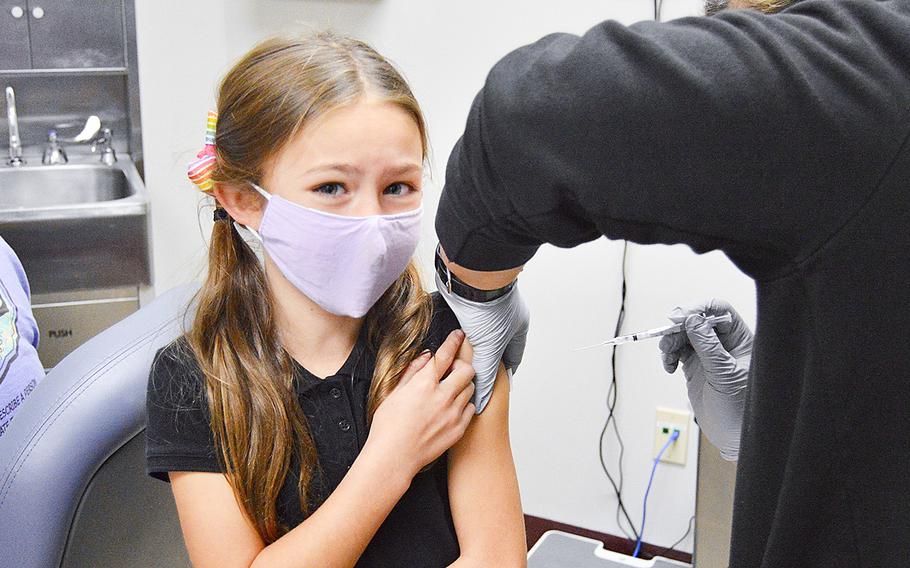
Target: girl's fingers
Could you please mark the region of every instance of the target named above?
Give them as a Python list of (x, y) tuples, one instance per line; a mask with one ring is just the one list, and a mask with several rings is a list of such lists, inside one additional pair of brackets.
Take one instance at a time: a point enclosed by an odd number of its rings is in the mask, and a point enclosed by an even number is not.
[(459, 329), (453, 330), (436, 352), (433, 361), (435, 368), (435, 380), (439, 381), (450, 367), (455, 359), (464, 340), (465, 336), (464, 332)]
[(472, 380), (456, 397), (454, 402), (456, 409), (462, 410), (465, 406), (470, 401), (474, 394), (475, 390), (475, 386)]
[(425, 350), (415, 359), (409, 364), (402, 376), (398, 384), (401, 385), (406, 383), (415, 375), (427, 365), (432, 358), (432, 354), (429, 350)]
[(440, 388), (447, 390), (448, 395), (452, 400), (460, 394), (473, 381), (475, 374), (475, 370), (471, 364), (462, 360), (456, 360), (452, 365), (452, 370), (446, 378), (439, 383)]
[(461, 438), (475, 415), (476, 406), (472, 403), (468, 403), (465, 407), (462, 413), (459, 423), (459, 440)]

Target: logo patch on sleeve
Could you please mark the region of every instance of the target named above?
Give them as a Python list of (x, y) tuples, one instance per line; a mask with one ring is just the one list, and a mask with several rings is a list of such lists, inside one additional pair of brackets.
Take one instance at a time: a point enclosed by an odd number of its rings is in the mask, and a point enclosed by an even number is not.
[(15, 358), (18, 351), (19, 332), (17, 326), (17, 308), (5, 286), (0, 281), (0, 383), (5, 377), (11, 363)]

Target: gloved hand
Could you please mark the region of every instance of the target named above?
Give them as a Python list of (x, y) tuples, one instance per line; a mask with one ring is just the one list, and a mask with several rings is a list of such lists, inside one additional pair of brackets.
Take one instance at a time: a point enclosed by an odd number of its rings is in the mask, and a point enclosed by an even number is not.
[(473, 400), (478, 414), (484, 409), (491, 396), (500, 361), (512, 374), (516, 371), (523, 357), (530, 318), (530, 313), (520, 294), (517, 283), (506, 295), (489, 302), (476, 302), (465, 299), (449, 291), (437, 273), (436, 276), (437, 289), (455, 314), (473, 349), (473, 366), (475, 370), (475, 391)]
[[(713, 445), (719, 449), (723, 458), (732, 461), (738, 459), (743, 418), (753, 344), (753, 334), (733, 307), (725, 301), (713, 299), (706, 303), (674, 308), (668, 316), (675, 323), (685, 323), (685, 331), (663, 337), (659, 345), (664, 369), (672, 374), (681, 360), (687, 383), (688, 395), (699, 426)], [(705, 316), (719, 316), (727, 313), (732, 314), (732, 322), (717, 324), (715, 328), (705, 322)]]

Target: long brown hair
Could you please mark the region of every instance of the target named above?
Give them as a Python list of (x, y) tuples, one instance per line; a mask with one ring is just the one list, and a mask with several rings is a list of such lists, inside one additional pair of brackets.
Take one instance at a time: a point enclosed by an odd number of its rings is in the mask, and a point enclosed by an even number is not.
[[(187, 342), (204, 374), (214, 439), (239, 505), (267, 544), (273, 542), (290, 529), (277, 521), (276, 499), (296, 454), (299, 459), (300, 509), (308, 511), (308, 490), (318, 463), (316, 449), (293, 387), (293, 361), (281, 345), (273, 314), (275, 307), (262, 266), (231, 221), (215, 222), (210, 243), (207, 277), (195, 299), (197, 306), (192, 328), (186, 333)], [(272, 38), (257, 45), (226, 74), (219, 88), (214, 181), (247, 191), (250, 182), (259, 183), (265, 162), (282, 148), (308, 121), (328, 111), (355, 102), (366, 93), (397, 104), (414, 118), (420, 130), (425, 158), (428, 141), (423, 116), (407, 83), (391, 64), (364, 42), (324, 32), (303, 38)], [(395, 385), (409, 362), (418, 356), (432, 316), (432, 304), (412, 262), (366, 316), (368, 345), (377, 354), (368, 403), (368, 420)]]
[[(793, 3), (794, 0), (743, 0), (735, 7), (742, 8), (753, 9), (765, 13), (772, 14), (780, 11)], [(730, 7), (730, 0), (705, 0), (705, 12), (709, 17)]]

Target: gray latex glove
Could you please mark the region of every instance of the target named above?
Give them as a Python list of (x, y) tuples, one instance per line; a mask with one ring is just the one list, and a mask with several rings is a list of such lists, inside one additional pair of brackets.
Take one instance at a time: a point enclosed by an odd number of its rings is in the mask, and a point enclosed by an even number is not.
[[(749, 381), (749, 373), (753, 344), (753, 334), (733, 307), (725, 301), (713, 299), (705, 303), (675, 308), (668, 316), (675, 323), (685, 323), (686, 331), (663, 337), (659, 345), (664, 369), (669, 373), (673, 373), (681, 361), (687, 382), (688, 395), (699, 426), (713, 445), (719, 449), (723, 458), (732, 461), (738, 458), (745, 402)], [(733, 321), (712, 327), (705, 322), (704, 315), (720, 316), (730, 312)]]
[(436, 276), (437, 289), (455, 314), (473, 349), (473, 366), (475, 370), (475, 384), (474, 403), (478, 414), (484, 409), (491, 395), (500, 360), (511, 374), (516, 371), (523, 357), (530, 318), (530, 313), (520, 294), (517, 283), (506, 295), (489, 302), (476, 302), (467, 300), (449, 291), (437, 273)]

